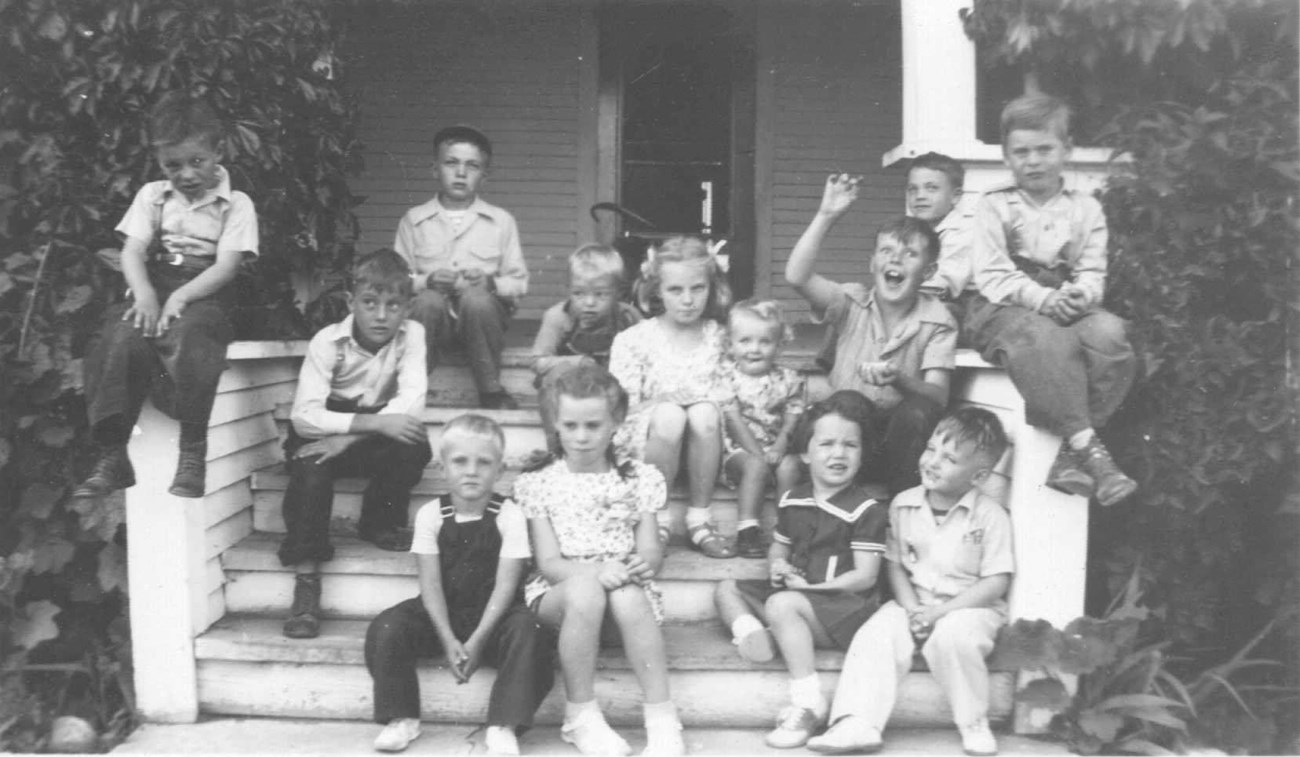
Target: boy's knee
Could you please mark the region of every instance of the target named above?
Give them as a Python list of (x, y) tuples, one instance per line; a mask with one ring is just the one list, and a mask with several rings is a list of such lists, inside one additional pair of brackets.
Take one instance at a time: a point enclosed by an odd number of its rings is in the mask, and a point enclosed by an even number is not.
[(792, 591), (779, 591), (768, 597), (764, 605), (765, 614), (769, 622), (775, 625), (799, 617), (800, 602), (807, 602), (800, 593)]
[(485, 287), (477, 286), (472, 286), (464, 289), (459, 293), (459, 310), (462, 315), (491, 316), (496, 316), (498, 312), (498, 305), (495, 295)]
[(603, 615), (607, 604), (607, 595), (605, 590), (594, 575), (575, 575), (565, 581), (565, 593), (564, 600), (566, 615), (574, 613), (591, 614), (598, 617)]
[(1092, 349), (1104, 352), (1117, 352), (1131, 350), (1127, 329), (1127, 321), (1107, 311), (1096, 311), (1077, 323), (1076, 328), (1084, 345)]
[(411, 317), (417, 321), (425, 322), (442, 317), (449, 311), (449, 300), (442, 292), (427, 289), (417, 293), (412, 299), (411, 312)]
[(957, 654), (976, 654), (982, 657), (991, 651), (994, 641), (984, 624), (975, 615), (958, 611), (940, 619), (936, 624), (925, 646), (927, 653)]
[(637, 621), (652, 613), (648, 599), (644, 591), (639, 585), (629, 584), (608, 592), (608, 606), (617, 622)]

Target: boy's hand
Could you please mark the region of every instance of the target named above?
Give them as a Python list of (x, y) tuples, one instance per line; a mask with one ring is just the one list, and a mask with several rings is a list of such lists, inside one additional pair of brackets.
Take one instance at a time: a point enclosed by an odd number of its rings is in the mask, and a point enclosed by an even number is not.
[(347, 434), (324, 437), (316, 440), (299, 448), (295, 454), (295, 459), (301, 459), (320, 455), (315, 464), (321, 464), (342, 454), (361, 438), (356, 435)]
[(654, 571), (648, 563), (637, 553), (633, 553), (624, 558), (624, 564), (628, 573), (630, 581), (641, 586), (643, 582), (654, 577)]
[(882, 386), (892, 385), (899, 378), (898, 367), (891, 361), (877, 361), (873, 362), (863, 362), (859, 367), (858, 371), (861, 378), (866, 382), (873, 385)]
[(597, 575), (598, 582), (608, 591), (619, 588), (631, 582), (631, 577), (627, 567), (622, 561), (606, 561)]
[(770, 562), (769, 569), (769, 579), (772, 586), (776, 587), (785, 586), (786, 582), (788, 576), (795, 574), (794, 568), (789, 562), (784, 559), (779, 558)]
[(765, 462), (769, 465), (778, 465), (787, 453), (787, 446), (785, 442), (779, 440), (766, 450), (763, 455)]
[(796, 571), (792, 571), (785, 576), (784, 581), (784, 587), (788, 589), (804, 589), (811, 585), (803, 575)]
[(458, 658), (448, 658), (453, 660), (453, 672), (459, 683), (468, 682), (481, 663), (483, 648), (483, 644), (478, 637), (471, 636), (461, 647)]
[(166, 333), (171, 323), (179, 319), (188, 303), (174, 292), (163, 304), (156, 328), (156, 335), (160, 336)]
[(845, 173), (840, 174), (833, 174), (828, 177), (819, 209), (819, 213), (838, 218), (857, 198), (859, 193), (859, 184), (862, 177), (851, 177)]
[(466, 287), (487, 286), (488, 279), (486, 275), (482, 270), (466, 268), (461, 270), (460, 275)]
[(418, 444), (427, 437), (424, 425), (421, 420), (410, 415), (402, 414), (384, 414), (377, 416), (375, 422), (378, 426), (378, 433), (396, 441), (406, 444)]
[(920, 606), (909, 614), (909, 626), (912, 633), (919, 637), (928, 636), (933, 629), (935, 622), (946, 614), (940, 606)]
[(456, 270), (445, 268), (435, 270), (428, 274), (426, 281), (427, 288), (448, 293), (454, 290), (458, 275)]
[(458, 684), (464, 683), (469, 679), (464, 674), (462, 670), (462, 666), (468, 655), (463, 644), (459, 640), (453, 639), (450, 642), (444, 641), (444, 646), (450, 669)]
[(131, 322), (134, 327), (141, 330), (144, 336), (149, 337), (154, 336), (156, 327), (160, 316), (160, 309), (155, 293), (151, 291), (146, 293), (134, 293), (133, 304), (124, 312), (122, 320)]
[(1040, 313), (1050, 318), (1059, 325), (1068, 326), (1079, 318), (1084, 310), (1084, 299), (1072, 299), (1070, 294), (1063, 290), (1055, 290), (1049, 293), (1040, 309)]

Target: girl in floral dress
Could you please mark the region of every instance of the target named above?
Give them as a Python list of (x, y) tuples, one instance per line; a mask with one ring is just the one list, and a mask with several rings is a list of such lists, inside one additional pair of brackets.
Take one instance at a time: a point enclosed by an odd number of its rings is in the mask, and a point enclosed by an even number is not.
[[(687, 236), (670, 238), (651, 250), (643, 268), (639, 296), (641, 307), (654, 316), (616, 335), (611, 350), (610, 371), (629, 395), (629, 414), (615, 440), (621, 450), (656, 467), (671, 487), (685, 455), (689, 496), (686, 525), (691, 545), (710, 557), (734, 557), (734, 549), (710, 522), (709, 509), (720, 466), (722, 445), (720, 405), (726, 401), (721, 363), (726, 338), (720, 321), (726, 316), (731, 296), (720, 261), (701, 238)], [(667, 539), (666, 521), (660, 537)]]
[(608, 616), (617, 627), (628, 659), (643, 691), (648, 756), (685, 754), (680, 722), (670, 697), (665, 644), (658, 624), (663, 620), (662, 596), (652, 580), (664, 560), (654, 514), (666, 505), (666, 486), (657, 468), (635, 460), (616, 462), (612, 440), (627, 411), (627, 395), (608, 371), (596, 365), (583, 365), (559, 376), (544, 392), (541, 400), (549, 405), (561, 446), (560, 458), (519, 476), (513, 493), (529, 520), (537, 571), (525, 586), (525, 601), (546, 625), (558, 629), (558, 653), (567, 695), (561, 737), (585, 754), (630, 754), (629, 744), (608, 726), (595, 699), (594, 678), (602, 623)]

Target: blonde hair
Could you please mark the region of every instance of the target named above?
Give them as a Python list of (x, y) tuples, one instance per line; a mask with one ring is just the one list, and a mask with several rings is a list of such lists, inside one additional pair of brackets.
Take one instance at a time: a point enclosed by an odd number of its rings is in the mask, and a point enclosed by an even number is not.
[(590, 243), (578, 247), (569, 257), (569, 271), (570, 283), (578, 276), (586, 276), (594, 278), (611, 277), (619, 286), (623, 283), (625, 275), (623, 258), (612, 246)]
[(709, 293), (702, 317), (721, 322), (725, 318), (731, 303), (732, 295), (726, 275), (706, 241), (698, 236), (685, 235), (668, 238), (649, 250), (647, 259), (641, 268), (641, 279), (636, 288), (637, 305), (650, 316), (656, 316), (665, 312), (660, 292), (662, 267), (666, 263), (697, 263), (704, 266), (709, 283)]
[(1001, 114), (1001, 131), (1002, 141), (1004, 146), (1011, 131), (1018, 130), (1045, 131), (1051, 132), (1063, 142), (1068, 142), (1070, 135), (1071, 109), (1067, 102), (1057, 97), (1039, 94), (1021, 96), (1007, 103)]
[(486, 416), (474, 413), (467, 413), (458, 416), (447, 422), (443, 428), (439, 441), (439, 456), (444, 456), (450, 446), (448, 439), (460, 434), (491, 438), (496, 443), (499, 458), (504, 455), (505, 445), (505, 438), (503, 430), (497, 422)]
[(731, 307), (728, 316), (728, 329), (733, 325), (735, 316), (739, 313), (744, 313), (768, 324), (777, 330), (779, 345), (784, 346), (793, 341), (793, 330), (784, 318), (783, 309), (777, 301), (752, 298), (738, 302)]

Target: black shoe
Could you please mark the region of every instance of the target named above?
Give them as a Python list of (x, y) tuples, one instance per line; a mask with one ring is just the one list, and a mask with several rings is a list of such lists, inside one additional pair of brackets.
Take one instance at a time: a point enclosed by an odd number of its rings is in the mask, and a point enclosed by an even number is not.
[(393, 527), (388, 529), (376, 530), (359, 530), (359, 537), (385, 551), (404, 552), (410, 550), (413, 538), (413, 530), (408, 527)]
[(514, 397), (504, 390), (484, 393), (480, 395), (480, 406), (484, 409), (513, 410), (519, 409), (518, 401)]
[(134, 486), (135, 482), (134, 472), (125, 445), (114, 445), (103, 448), (89, 475), (72, 493), (73, 498), (92, 498), (101, 497), (113, 491)]
[(199, 442), (181, 442), (177, 468), (169, 491), (172, 495), (187, 498), (200, 498), (204, 496), (205, 486), (207, 444), (205, 440)]
[(298, 574), (295, 579), (294, 596), (289, 619), (284, 623), (283, 634), (290, 638), (316, 638), (319, 634), (321, 608), (320, 610), (321, 578), (319, 574)]
[(736, 549), (737, 556), (744, 558), (762, 558), (767, 556), (767, 545), (761, 527), (751, 526), (739, 530), (737, 534)]

